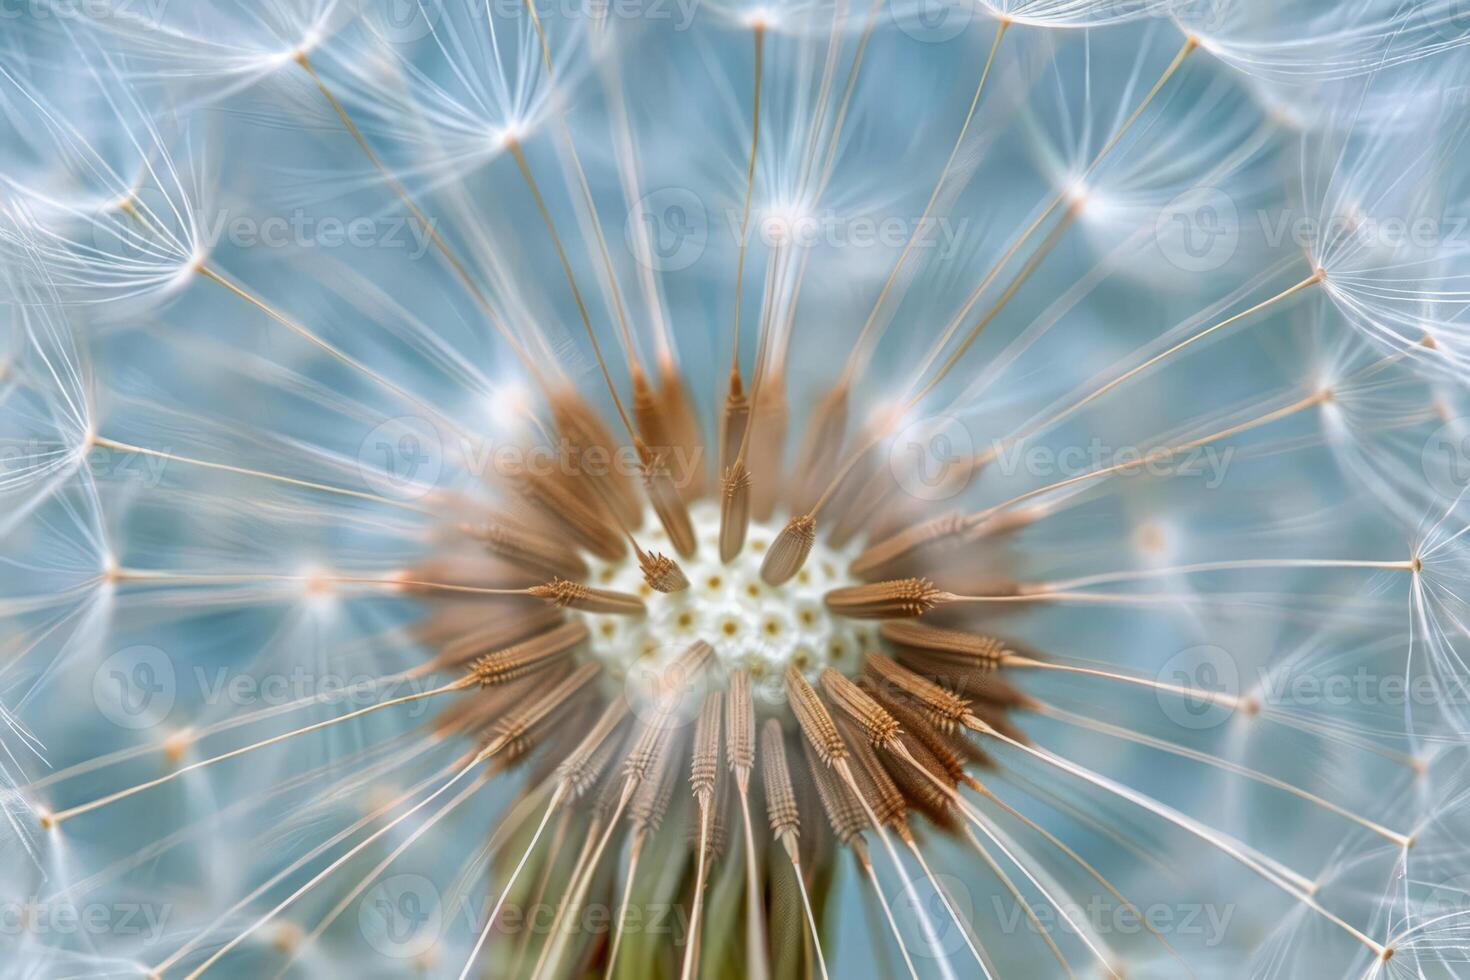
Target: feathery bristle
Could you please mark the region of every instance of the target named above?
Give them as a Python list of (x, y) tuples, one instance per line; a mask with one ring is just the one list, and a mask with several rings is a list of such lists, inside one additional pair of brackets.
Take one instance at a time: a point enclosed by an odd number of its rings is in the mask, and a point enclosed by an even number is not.
[(822, 807), (838, 842), (845, 846), (850, 846), (862, 837), (863, 831), (870, 825), (860, 802), (809, 740), (802, 739), (802, 746)]
[(719, 771), (723, 696), (718, 692), (712, 692), (706, 697), (697, 720), (690, 774), (690, 785), (693, 795), (708, 804), (713, 794), (715, 779)]
[(779, 586), (788, 581), (800, 571), (811, 551), (816, 539), (815, 519), (808, 515), (800, 515), (791, 519), (772, 542), (763, 561), (760, 572), (761, 577), (768, 585)]
[(816, 691), (801, 673), (793, 666), (788, 666), (784, 675), (789, 704), (806, 737), (825, 763), (830, 765), (847, 757), (846, 747), (829, 712)]
[(935, 717), (936, 722), (951, 725), (961, 723), (971, 712), (971, 704), (941, 686), (879, 654), (873, 653), (866, 658), (865, 669), (877, 683), (890, 686), (919, 702), (924, 712)]
[(569, 621), (543, 634), (513, 646), (480, 657), (471, 667), (471, 673), (482, 687), (505, 683), (545, 666), (553, 660), (569, 652), (588, 637), (588, 630), (582, 621)]
[(829, 591), (825, 597), (826, 606), (836, 614), (851, 618), (872, 619), (891, 619), (920, 616), (944, 601), (947, 594), (937, 589), (930, 580), (919, 578), (907, 578), (875, 583), (869, 585), (845, 587)]
[(869, 546), (852, 562), (851, 571), (858, 577), (869, 580), (881, 578), (887, 573), (900, 569), (901, 564), (914, 557), (917, 552), (928, 547), (941, 547), (961, 544), (967, 524), (967, 516), (957, 513), (947, 513), (939, 517), (924, 521)]
[(998, 666), (1008, 650), (1004, 642), (994, 637), (915, 622), (896, 621), (881, 623), (880, 634), (890, 642), (903, 647), (952, 656), (957, 659), (962, 659), (977, 669), (991, 670)]
[(530, 565), (546, 573), (566, 578), (579, 578), (587, 574), (587, 565), (578, 555), (558, 542), (526, 529), (515, 527), (505, 521), (495, 521), (487, 524), (462, 526), (465, 533), (479, 541), (492, 553), (513, 563)]
[(725, 472), (722, 484), (719, 545), (721, 561), (727, 564), (739, 555), (744, 546), (750, 520), (751, 502), (751, 476), (744, 463), (738, 460)]
[(820, 682), (826, 695), (853, 720), (871, 744), (885, 746), (894, 741), (901, 732), (900, 724), (876, 701), (845, 676), (828, 666), (821, 673)]
[(779, 721), (773, 718), (766, 721), (761, 730), (760, 758), (762, 763), (762, 782), (764, 787), (769, 821), (773, 835), (780, 840), (788, 834), (797, 835), (800, 830), (800, 815), (786, 755), (785, 738)]
[(665, 594), (673, 594), (687, 589), (690, 584), (678, 563), (666, 556), (656, 552), (652, 552), (639, 555), (640, 568), (648, 585), (656, 591)]
[(725, 702), (726, 746), (729, 767), (742, 786), (746, 785), (754, 764), (755, 752), (755, 718), (749, 676), (744, 670), (737, 670), (731, 673)]
[(530, 588), (527, 593), (563, 608), (569, 608), (591, 613), (625, 615), (642, 615), (646, 613), (646, 606), (639, 597), (611, 590), (597, 589), (564, 579), (553, 579), (550, 583)]

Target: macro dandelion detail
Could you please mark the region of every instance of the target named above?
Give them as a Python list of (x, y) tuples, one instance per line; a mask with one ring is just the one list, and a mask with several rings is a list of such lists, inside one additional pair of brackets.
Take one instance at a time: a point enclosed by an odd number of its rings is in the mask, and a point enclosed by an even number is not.
[(1466, 750), (1470, 564), (1466, 114), (1470, 24), (1450, 0), (956, 0), (463, 3), (444, 0), (36, 0), (0, 10), (0, 799), (0, 974), (19, 977), (394, 976), (554, 978), (1449, 977), (1470, 975), (1470, 757)]

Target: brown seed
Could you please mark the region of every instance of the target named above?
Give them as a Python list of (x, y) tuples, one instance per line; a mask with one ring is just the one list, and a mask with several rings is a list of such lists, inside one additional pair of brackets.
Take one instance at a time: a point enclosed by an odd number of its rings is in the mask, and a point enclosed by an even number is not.
[(636, 596), (616, 591), (593, 588), (563, 579), (554, 579), (548, 583), (528, 589), (528, 594), (545, 600), (559, 607), (570, 608), (591, 613), (626, 615), (642, 615), (647, 611), (644, 603)]
[(702, 640), (696, 640), (678, 655), (664, 670), (660, 680), (660, 686), (665, 693), (677, 696), (687, 691), (692, 681), (706, 669), (714, 657), (714, 648)]
[[(714, 777), (709, 801), (706, 807), (708, 822), (705, 833), (705, 855), (707, 862), (713, 862), (723, 854), (728, 838), (728, 800), (730, 779), (727, 773), (717, 769)], [(697, 806), (691, 809), (688, 836), (691, 852), (697, 849), (700, 837), (699, 815), (701, 809)]]
[(784, 734), (778, 721), (773, 718), (767, 720), (761, 731), (762, 780), (765, 791), (769, 822), (773, 836), (779, 839), (788, 834), (798, 834), (800, 827), (799, 811), (786, 756)]
[(602, 671), (601, 664), (587, 663), (576, 669), (549, 691), (512, 709), (492, 729), (492, 743), (500, 741), (510, 745), (522, 743), (536, 735), (541, 727), (556, 714), (572, 704), (575, 696), (580, 694)]
[(479, 690), (474, 695), (456, 700), (434, 717), (432, 724), (434, 733), (441, 737), (456, 733), (470, 735), (488, 730), (508, 711), (516, 706), (533, 700), (554, 687), (574, 670), (570, 662), (560, 661), (547, 668), (506, 684)]
[[(946, 735), (931, 717), (925, 715), (915, 702), (899, 695), (890, 687), (875, 682), (869, 677), (859, 679), (860, 685), (882, 703), (904, 728), (906, 745), (913, 749), (915, 741), (919, 743), (939, 762), (951, 784), (965, 778), (965, 758), (973, 758), (973, 753), (959, 751), (954, 742), (957, 729)], [(957, 737), (965, 740), (966, 744), (974, 745), (962, 732)]]
[(554, 474), (538, 473), (523, 467), (516, 467), (510, 473), (517, 492), (542, 515), (564, 531), (583, 548), (608, 561), (614, 561), (626, 556), (627, 548), (624, 539), (615, 525), (609, 522), (603, 511), (591, 506), (576, 492), (575, 488), (558, 479)]
[(901, 733), (900, 725), (880, 704), (846, 677), (831, 667), (827, 667), (821, 672), (820, 681), (824, 692), (861, 730), (872, 745), (887, 746), (894, 742)]
[(729, 564), (743, 549), (750, 519), (751, 503), (751, 477), (743, 462), (738, 461), (724, 473), (721, 496), (720, 552), (721, 562)]
[(779, 586), (788, 581), (800, 571), (811, 551), (815, 541), (815, 519), (808, 515), (800, 515), (791, 519), (773, 541), (763, 561), (760, 572), (762, 580), (771, 586)]
[(647, 778), (640, 782), (629, 804), (629, 819), (635, 830), (653, 833), (658, 831), (668, 811), (683, 763), (684, 745), (679, 740), (667, 739), (662, 745)]
[(497, 617), (488, 622), (482, 603), (464, 603), (462, 608), (436, 613), (414, 630), (414, 635), (427, 646), (441, 648), (432, 662), (437, 669), (446, 669), (465, 665), (476, 657), (523, 641), (558, 624), (564, 617), (560, 610), (550, 607), (529, 607), (518, 610), (516, 614)]
[(752, 428), (747, 449), (752, 471), (766, 475), (752, 488), (751, 509), (757, 520), (768, 521), (779, 499), (782, 483), (778, 476), (782, 470), (789, 419), (789, 408), (785, 394), (785, 377), (779, 370), (771, 370), (766, 379), (761, 382), (754, 406), (751, 424)]
[(679, 565), (673, 559), (656, 552), (651, 553), (640, 553), (639, 558), (640, 566), (647, 584), (656, 591), (666, 594), (676, 593), (687, 589), (690, 584)]
[(785, 683), (789, 704), (807, 739), (825, 763), (829, 765), (847, 759), (846, 747), (829, 712), (814, 689), (794, 666), (787, 666), (785, 673)]
[(678, 449), (691, 464), (686, 483), (680, 490), (687, 503), (704, 495), (706, 484), (704, 460), (704, 445), (698, 418), (684, 381), (672, 359), (666, 357), (660, 360), (660, 385), (659, 396), (670, 439), (662, 444)]
[(570, 621), (529, 640), (479, 658), (471, 667), (471, 673), (482, 687), (506, 683), (545, 666), (569, 652), (588, 637), (588, 630), (582, 621)]
[(579, 578), (587, 574), (587, 565), (578, 555), (558, 542), (504, 521), (497, 520), (481, 525), (463, 525), (464, 532), (479, 541), (492, 553), (513, 563), (530, 565), (545, 572), (568, 578)]
[(719, 449), (720, 454), (719, 465), (721, 474), (729, 469), (738, 455), (750, 414), (750, 403), (743, 390), (743, 384), (738, 369), (732, 368), (726, 398), (722, 410)]
[(849, 847), (861, 837), (868, 824), (866, 815), (859, 801), (846, 784), (831, 767), (809, 740), (802, 740), (803, 749), (822, 807), (839, 842)]
[(625, 778), (636, 783), (646, 778), (654, 768), (673, 732), (673, 716), (674, 704), (672, 700), (666, 699), (652, 717), (642, 724), (629, 752), (624, 761)]
[(850, 566), (851, 572), (860, 578), (870, 581), (903, 571), (903, 563), (914, 558), (919, 551), (932, 547), (956, 546), (962, 544), (967, 522), (965, 515), (957, 513), (948, 513), (908, 528), (870, 546), (857, 557)]
[(900, 691), (918, 702), (926, 714), (930, 716), (942, 727), (960, 724), (972, 712), (971, 704), (941, 686), (918, 674), (903, 667), (881, 654), (870, 653), (866, 659), (865, 670), (874, 681)]
[(574, 798), (580, 798), (596, 783), (610, 762), (620, 740), (618, 734), (630, 711), (625, 698), (618, 696), (609, 703), (593, 727), (557, 767), (557, 777), (568, 787)]
[(849, 387), (840, 381), (818, 403), (812, 411), (797, 459), (801, 461), (800, 487), (793, 501), (793, 508), (803, 513), (809, 512), (830, 481), (834, 477), (848, 422), (848, 403)]
[(896, 621), (882, 623), (880, 633), (884, 639), (899, 646), (951, 656), (978, 669), (990, 670), (998, 666), (1007, 650), (1005, 644), (997, 638), (915, 622)]
[(850, 618), (873, 619), (891, 619), (919, 616), (948, 600), (949, 594), (938, 590), (930, 580), (919, 578), (907, 578), (837, 589), (826, 593), (825, 603), (832, 612)]
[(719, 771), (721, 732), (721, 719), (723, 711), (723, 697), (717, 692), (713, 692), (705, 698), (696, 725), (690, 775), (690, 785), (693, 795), (706, 806), (713, 796), (715, 779)]
[(693, 558), (697, 549), (697, 543), (686, 505), (665, 462), (664, 454), (654, 452), (640, 440), (635, 440), (634, 446), (639, 455), (645, 490), (653, 508), (677, 553), (686, 559)]
[(845, 719), (840, 726), (850, 746), (855, 764), (850, 768), (859, 792), (880, 825), (887, 826), (902, 834), (906, 833), (907, 805), (902, 794), (883, 766), (861, 727)]
[(631, 480), (616, 468), (599, 466), (594, 470), (583, 465), (583, 459), (591, 449), (606, 459), (612, 459), (618, 443), (599, 415), (576, 389), (565, 387), (550, 394), (548, 401), (557, 431), (577, 457), (564, 461), (572, 473), (598, 485), (592, 496), (600, 503), (604, 501), (611, 505), (618, 519), (630, 528), (636, 529), (643, 520), (642, 506)]
[(730, 676), (725, 705), (726, 733), (726, 748), (729, 765), (741, 787), (745, 786), (753, 768), (755, 753), (755, 718), (748, 674), (742, 670), (735, 670)]

